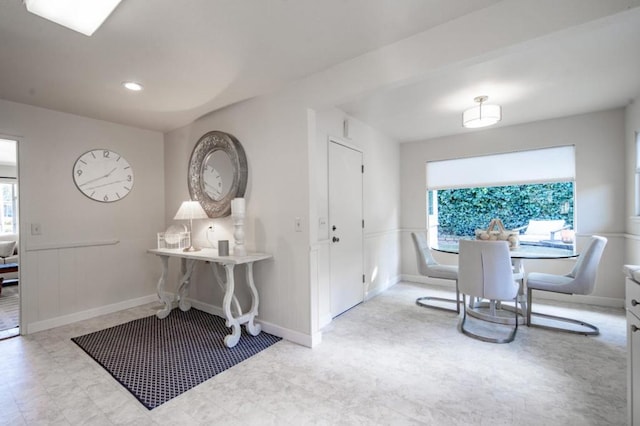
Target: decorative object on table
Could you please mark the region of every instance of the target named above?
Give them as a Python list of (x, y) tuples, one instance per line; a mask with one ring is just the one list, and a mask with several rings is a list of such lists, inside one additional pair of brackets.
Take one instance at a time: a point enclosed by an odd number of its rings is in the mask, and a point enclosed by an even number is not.
[(243, 197), (246, 189), (248, 174), (247, 160), (243, 147), (235, 137), (227, 133), (219, 131), (210, 131), (201, 137), (194, 148), (189, 164), (188, 175), (188, 184), (191, 198), (200, 202), (210, 218), (214, 218), (228, 216), (231, 211), (231, 202), (234, 198)]
[[(420, 297), (416, 299), (416, 305), (424, 307), (456, 312), (460, 313), (460, 299), (458, 285), (458, 266), (452, 265), (442, 265), (438, 264), (431, 254), (426, 235), (422, 232), (414, 232), (412, 235), (416, 251), (419, 273), (424, 276), (432, 278), (451, 280), (455, 281), (456, 298), (454, 299), (429, 296)], [(450, 303), (454, 303), (455, 307), (453, 309), (429, 303), (430, 301)]]
[[(514, 340), (518, 327), (518, 301), (519, 285), (515, 280), (512, 267), (508, 243), (504, 241), (488, 241), (460, 240), (459, 251), (459, 265), (458, 282), (460, 291), (463, 295), (463, 317), (460, 324), (460, 329), (463, 334), (482, 341), (493, 343), (508, 343)], [(468, 310), (472, 308), (466, 304), (466, 294), (472, 299), (477, 298), (490, 300), (490, 316), (497, 317), (496, 302), (507, 301), (513, 301), (515, 305), (514, 310), (514, 324), (507, 336), (500, 336), (497, 332), (501, 325), (492, 326), (492, 335), (466, 327)], [(470, 300), (469, 305), (474, 305)]]
[(184, 312), (175, 308), (166, 319), (160, 320), (154, 315), (71, 339), (75, 343), (104, 368), (148, 409), (152, 409), (183, 393), (199, 384), (258, 353), (281, 340), (282, 338), (263, 332), (256, 336), (249, 335), (246, 331), (242, 330), (242, 338), (232, 350), (223, 344), (223, 338), (228, 332), (224, 319), (195, 309)]
[(567, 243), (573, 243), (575, 239), (575, 231), (570, 229), (564, 229), (560, 231), (560, 233), (562, 242)]
[(201, 249), (193, 246), (193, 219), (204, 219), (208, 218), (206, 213), (198, 201), (184, 201), (181, 205), (174, 218), (176, 220), (189, 220), (189, 225), (190, 243), (189, 247), (184, 248), (183, 251), (198, 251)]
[(187, 230), (185, 225), (172, 225), (167, 228), (166, 232), (158, 233), (158, 248), (161, 249), (165, 248), (168, 249), (184, 249), (191, 246), (190, 234)]
[[(539, 313), (532, 312), (533, 290), (566, 294), (589, 295), (595, 289), (598, 267), (607, 242), (605, 237), (594, 235), (585, 251), (581, 254), (572, 271), (566, 275), (560, 275), (532, 272), (527, 275), (527, 325), (553, 330), (586, 335), (599, 335), (599, 330), (596, 326), (580, 320)], [(537, 323), (531, 324), (532, 315), (566, 324), (574, 324), (573, 328), (560, 327), (548, 324)]]
[(235, 238), (234, 253), (235, 256), (244, 256), (247, 254), (244, 242), (245, 235), (244, 230), (244, 223), (246, 212), (245, 198), (234, 198), (231, 203), (232, 218), (234, 226), (234, 240)]
[(218, 255), (221, 256), (229, 256), (229, 241), (227, 240), (219, 240), (218, 243)]
[(507, 241), (510, 249), (515, 249), (519, 247), (519, 233), (515, 230), (507, 230), (504, 225), (501, 219), (497, 218), (491, 220), (487, 228), (488, 229), (475, 229), (475, 235), (476, 239), (490, 241)]
[(108, 149), (94, 149), (79, 156), (74, 165), (73, 170), (73, 179), (76, 186), (84, 195), (96, 201), (108, 203), (118, 201), (127, 196), (133, 187), (134, 181), (134, 174), (131, 166), (126, 159), (119, 154)]

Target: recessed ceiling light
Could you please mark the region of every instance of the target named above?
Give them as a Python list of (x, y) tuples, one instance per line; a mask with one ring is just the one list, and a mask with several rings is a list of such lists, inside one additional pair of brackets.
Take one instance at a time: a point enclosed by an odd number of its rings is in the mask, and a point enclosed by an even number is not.
[(59, 24), (90, 37), (101, 25), (122, 0), (25, 0), (26, 7), (28, 11), (41, 17)]
[(139, 91), (143, 90), (143, 86), (141, 84), (131, 81), (127, 81), (129, 82), (123, 82), (122, 85), (127, 89), (133, 91)]

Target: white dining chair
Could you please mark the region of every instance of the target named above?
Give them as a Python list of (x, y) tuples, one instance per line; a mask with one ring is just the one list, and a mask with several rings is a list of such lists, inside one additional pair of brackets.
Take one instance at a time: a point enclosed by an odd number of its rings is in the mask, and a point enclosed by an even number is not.
[[(595, 287), (598, 267), (607, 242), (605, 237), (593, 236), (587, 248), (579, 257), (573, 269), (569, 274), (563, 275), (531, 272), (527, 276), (526, 282), (527, 290), (527, 325), (547, 329), (587, 335), (599, 335), (599, 329), (595, 326), (580, 320), (546, 314), (532, 312), (533, 290), (567, 294), (587, 295), (592, 293)], [(582, 329), (558, 327), (544, 324), (532, 324), (531, 319), (533, 315), (561, 322), (579, 325)]]
[[(460, 324), (462, 333), (478, 340), (494, 343), (508, 343), (514, 340), (518, 327), (518, 317), (517, 300), (519, 285), (514, 277), (508, 242), (502, 241), (459, 240), (459, 262), (458, 285), (463, 298), (463, 317)], [(507, 337), (491, 336), (472, 331), (465, 327), (467, 319), (467, 308), (466, 299), (467, 295), (473, 298), (487, 299), (493, 301), (514, 301), (514, 318), (513, 325)], [(493, 322), (487, 322), (487, 327), (503, 328), (504, 325)]]
[[(427, 296), (416, 298), (416, 304), (423, 307), (449, 311), (460, 312), (460, 301), (458, 285), (458, 267), (454, 265), (441, 265), (432, 257), (425, 233), (421, 232), (413, 232), (412, 236), (416, 252), (419, 273), (424, 276), (428, 277), (455, 281), (456, 297), (455, 299)], [(442, 302), (456, 304), (454, 309), (428, 303), (431, 301)]]

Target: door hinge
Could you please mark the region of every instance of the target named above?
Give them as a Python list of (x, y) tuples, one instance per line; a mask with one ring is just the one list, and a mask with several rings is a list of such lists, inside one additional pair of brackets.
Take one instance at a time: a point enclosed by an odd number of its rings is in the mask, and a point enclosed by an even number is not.
[(365, 283), (366, 281), (365, 280), (365, 276), (363, 273), (362, 277), (363, 281), (361, 282)]
[(361, 172), (364, 173), (364, 165), (362, 165), (361, 168)]
[(362, 227), (364, 230), (365, 226), (365, 222), (363, 218), (362, 223)]

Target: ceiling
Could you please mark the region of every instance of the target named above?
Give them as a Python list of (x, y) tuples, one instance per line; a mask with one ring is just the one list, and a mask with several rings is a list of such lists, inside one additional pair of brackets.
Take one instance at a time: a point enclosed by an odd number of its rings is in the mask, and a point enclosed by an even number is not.
[(462, 128), (462, 111), (475, 105), (474, 96), (489, 95), (488, 103), (501, 104), (503, 118), (498, 127), (615, 108), (625, 106), (640, 93), (640, 9), (620, 14), (523, 43), (491, 57), (451, 67), (417, 82), (377, 92), (358, 100), (339, 105), (344, 111), (372, 125), (389, 136), (402, 142), (422, 140), (442, 136), (480, 130)]
[[(396, 42), (504, 2), (496, 0), (286, 0), (153, 0), (124, 0), (101, 27), (90, 38), (28, 13), (21, 0), (0, 0), (0, 95), (2, 99), (164, 132), (183, 126), (210, 112), (239, 101), (278, 90), (290, 82), (304, 78)], [(513, 45), (508, 49), (457, 63), (404, 84), (398, 84), (342, 101), (338, 107), (396, 139), (405, 142), (467, 131), (460, 126), (462, 109), (472, 106), (474, 96), (487, 95), (504, 108), (501, 126), (621, 106), (640, 93), (640, 12), (632, 11)], [(137, 93), (125, 91), (120, 84), (128, 79), (142, 83), (146, 90)]]

